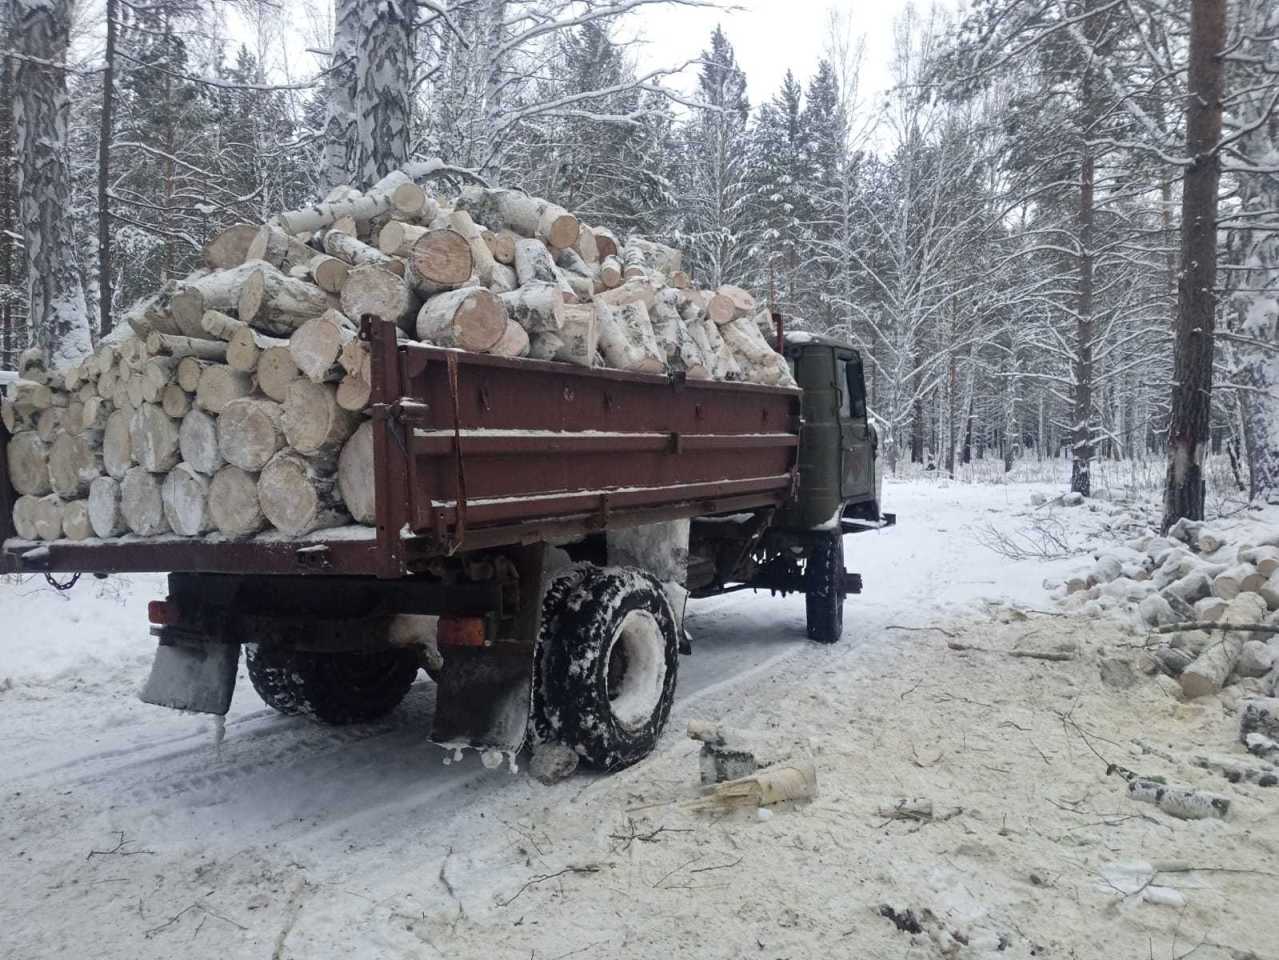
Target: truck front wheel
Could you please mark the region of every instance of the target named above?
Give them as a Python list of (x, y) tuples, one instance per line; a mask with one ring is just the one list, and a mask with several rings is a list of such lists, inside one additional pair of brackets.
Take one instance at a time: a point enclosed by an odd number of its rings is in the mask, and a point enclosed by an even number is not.
[(632, 568), (602, 568), (584, 565), (558, 577), (547, 592), (535, 669), (533, 697), (533, 718), (536, 734), (545, 741), (557, 741), (571, 747), (591, 766), (613, 772), (635, 763), (652, 751), (669, 717), (677, 678), (679, 639), (669, 601), (660, 583), (648, 573)]
[(368, 721), (382, 717), (395, 708), (406, 695), (416, 676), (419, 664), (418, 652), (411, 648), (395, 648), (365, 652), (315, 653), (275, 645), (246, 644), (244, 648), (247, 670), (254, 689), (268, 706), (284, 714), (303, 714), (323, 722), (336, 725)]
[(810, 638), (820, 643), (830, 644), (839, 641), (843, 630), (844, 578), (843, 540), (840, 532), (821, 537), (811, 548), (805, 566), (806, 609), (807, 631)]

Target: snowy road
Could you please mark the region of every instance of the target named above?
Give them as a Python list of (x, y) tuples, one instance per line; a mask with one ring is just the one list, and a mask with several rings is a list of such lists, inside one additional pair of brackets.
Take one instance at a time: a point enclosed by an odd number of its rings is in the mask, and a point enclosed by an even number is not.
[[(0, 845), (11, 887), (0, 901), (0, 956), (28, 958), (91, 950), (93, 956), (171, 956), (165, 921), (192, 902), (207, 923), (188, 954), (268, 956), (252, 918), (289, 910), (283, 876), (301, 864), (349, 888), (366, 888), (395, 859), (450, 845), (481, 847), (496, 841), (487, 829), (507, 808), (550, 801), (592, 787), (587, 776), (548, 791), (520, 776), (482, 770), (475, 758), (445, 767), (441, 752), (427, 742), (433, 690), (426, 680), (416, 686), (402, 707), (386, 722), (333, 730), (276, 715), (263, 707), (242, 675), (220, 746), (211, 719), (178, 715), (138, 703), (133, 696), (151, 654), (144, 613), (146, 601), (163, 592), (161, 577), (139, 577), (102, 587), (86, 581), (68, 600), (38, 586), (36, 579), (0, 587), (0, 609), (6, 628), (0, 643), (0, 814), (5, 825)], [(844, 645), (816, 648), (804, 639), (803, 598), (739, 594), (694, 603), (689, 610), (695, 653), (683, 659), (677, 705), (663, 745), (679, 742), (682, 723), (697, 705), (739, 691), (765, 697), (774, 672), (835, 671), (865, 650), (892, 641), (887, 625), (920, 623), (994, 599), (1043, 604), (1041, 580), (1070, 565), (1004, 561), (974, 541), (970, 529), (992, 515), (1022, 509), (1030, 489), (897, 483), (888, 490), (898, 527), (849, 538), (846, 565), (864, 574), (866, 592), (847, 606)], [(227, 906), (239, 919), (223, 920), (204, 899), (226, 892), (229, 884), (244, 893)], [(268, 895), (259, 906), (243, 906), (254, 891)]]

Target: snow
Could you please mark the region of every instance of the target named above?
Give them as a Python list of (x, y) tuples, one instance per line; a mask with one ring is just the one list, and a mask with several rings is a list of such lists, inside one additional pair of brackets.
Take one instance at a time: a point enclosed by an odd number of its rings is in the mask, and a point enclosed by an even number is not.
[[(1045, 562), (1003, 558), (976, 536), (987, 525), (1010, 531), (1049, 512), (1086, 541), (1113, 521), (1110, 505), (1032, 508), (1030, 494), (1060, 495), (1061, 483), (979, 484), (888, 481), (884, 499), (898, 526), (849, 537), (845, 562), (865, 577), (865, 594), (849, 599), (844, 643), (822, 648), (804, 639), (804, 598), (739, 593), (688, 604), (694, 654), (681, 658), (676, 707), (656, 753), (640, 765), (608, 777), (581, 773), (552, 788), (486, 765), (474, 751), (445, 767), (442, 751), (426, 742), (434, 689), (424, 678), (386, 721), (336, 729), (268, 712), (242, 675), (225, 725), (140, 704), (134, 696), (151, 656), (144, 603), (166, 593), (163, 576), (87, 578), (65, 595), (33, 576), (0, 581), (0, 813), (7, 892), (0, 899), (0, 955), (16, 957), (191, 958), (512, 957), (959, 956), (1177, 956), (1199, 943), (1199, 960), (1228, 957), (1215, 943), (1269, 955), (1272, 882), (1253, 873), (1161, 872), (1107, 886), (1115, 865), (1180, 860), (1191, 866), (1271, 871), (1279, 834), (1267, 793), (1160, 757), (1206, 748), (1228, 753), (1234, 724), (1217, 703), (1177, 704), (1149, 679), (1118, 693), (1098, 681), (1097, 651), (1133, 656), (1123, 624), (1055, 616), (1043, 581), (1061, 580), (1087, 560), (1083, 555)], [(681, 731), (694, 716), (797, 739), (814, 751), (820, 794), (810, 805), (714, 819), (685, 808), (697, 795), (697, 748)], [(1137, 770), (1232, 796), (1231, 819), (1181, 822), (1129, 799), (1071, 724), (1102, 754)], [(874, 811), (904, 795), (963, 810), (943, 823), (884, 822)], [(1015, 644), (1066, 641), (1083, 650), (1077, 662), (1051, 663), (999, 655)], [(879, 914), (882, 904), (938, 921), (914, 939)]]

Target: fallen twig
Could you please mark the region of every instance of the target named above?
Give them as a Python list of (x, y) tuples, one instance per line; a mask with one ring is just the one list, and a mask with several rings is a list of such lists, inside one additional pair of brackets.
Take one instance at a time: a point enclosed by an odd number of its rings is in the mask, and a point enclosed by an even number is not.
[(107, 856), (111, 855), (128, 856), (143, 854), (150, 854), (154, 851), (146, 850), (125, 850), (122, 848), (134, 841), (126, 840), (124, 831), (119, 831), (116, 845), (110, 849), (106, 850), (101, 850), (91, 849), (86, 856), (86, 860), (90, 860), (95, 856)]
[(886, 630), (897, 630), (911, 632), (927, 632), (931, 631), (940, 633), (945, 636), (950, 637), (954, 637), (955, 633), (936, 626), (914, 627), (893, 624), (885, 627)]
[(504, 907), (513, 902), (528, 889), (537, 884), (569, 874), (589, 874), (598, 872), (600, 869), (599, 865), (592, 864), (583, 866), (569, 866), (550, 874), (538, 875), (525, 882), (513, 896), (508, 899), (498, 901), (498, 906)]
[(1208, 631), (1214, 630), (1221, 631), (1233, 631), (1249, 633), (1273, 634), (1279, 634), (1279, 626), (1263, 624), (1246, 624), (1224, 623), (1213, 621), (1206, 622), (1191, 622), (1175, 624), (1169, 624), (1157, 627), (1152, 632), (1162, 634), (1184, 632), (1197, 630)]

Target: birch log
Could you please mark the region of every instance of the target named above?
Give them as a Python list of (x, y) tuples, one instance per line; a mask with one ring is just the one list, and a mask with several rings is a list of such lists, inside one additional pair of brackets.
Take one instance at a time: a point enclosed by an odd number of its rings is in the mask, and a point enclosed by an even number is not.
[(120, 481), (135, 462), (132, 453), (130, 423), (130, 413), (123, 410), (116, 410), (108, 417), (103, 437), (103, 464), (107, 474)]
[(91, 486), (88, 499), (88, 512), (90, 524), (96, 537), (106, 539), (116, 537), (126, 532), (128, 527), (120, 508), (120, 481), (113, 477), (99, 477), (94, 480)]
[(481, 232), (467, 211), (463, 210), (456, 210), (447, 216), (448, 227), (455, 231), (466, 240), (470, 248), (473, 260), (473, 270), (482, 285), (487, 286), (492, 283), (495, 261), (491, 251), (483, 239)]
[(392, 322), (407, 332), (412, 330), (413, 320), (420, 305), (420, 300), (415, 292), (404, 279), (375, 266), (360, 266), (352, 269), (349, 273), (341, 294), (341, 313), (357, 324), (367, 315)]
[(377, 266), (391, 273), (402, 274), (404, 270), (403, 262), (388, 255), (377, 248), (365, 244), (346, 234), (330, 231), (325, 238), (324, 244), (326, 253), (353, 266)]
[(289, 350), (300, 373), (315, 382), (339, 380), (344, 372), (339, 360), (343, 346), (356, 338), (356, 330), (348, 318), (340, 311), (330, 310), (321, 317), (309, 321), (293, 333), (289, 340)]
[(62, 523), (64, 502), (55, 494), (50, 494), (36, 499), (32, 514), (35, 533), (38, 539), (45, 540), (56, 540), (61, 538), (63, 533)]
[[(1223, 630), (1213, 635), (1213, 640), (1195, 660), (1184, 669), (1179, 679), (1184, 697), (1188, 700), (1219, 692), (1230, 676), (1248, 634), (1238, 631)], [(1266, 612), (1265, 602), (1255, 594), (1240, 594), (1232, 600), (1219, 619), (1220, 623), (1258, 624)]]
[(218, 362), (225, 358), (226, 348), (225, 343), (207, 339), (177, 335), (153, 333), (146, 338), (146, 348), (150, 354), (176, 357), (180, 359), (188, 357), (204, 360)]
[(258, 493), (262, 511), (272, 526), (295, 537), (314, 530), (344, 525), (351, 519), (344, 507), (337, 480), (334, 462), (307, 458), (289, 449), (279, 453), (266, 465), (258, 479)]
[(174, 533), (189, 537), (199, 536), (212, 529), (213, 525), (208, 508), (209, 480), (189, 464), (181, 462), (167, 474), (161, 486), (161, 497), (166, 521)]
[(87, 499), (77, 499), (64, 503), (62, 510), (62, 531), (65, 538), (75, 541), (85, 540), (94, 535), (89, 515)]
[(234, 370), (223, 364), (210, 364), (201, 371), (196, 391), (196, 405), (212, 414), (220, 414), (229, 402), (238, 398), (247, 396), (253, 392), (253, 377), (245, 372)]
[(476, 352), (484, 352), (492, 348), (506, 331), (506, 311), (501, 300), (484, 287), (466, 287), (461, 289), (439, 294), (426, 301), (418, 314), (416, 329), (419, 339), (447, 347), (453, 347)]
[(82, 435), (60, 431), (48, 450), (48, 471), (52, 490), (64, 499), (76, 499), (86, 495), (93, 480), (102, 474), (102, 457), (100, 451), (93, 449)]
[(500, 295), (501, 302), (508, 315), (530, 334), (558, 333), (563, 325), (565, 307), (562, 293), (554, 283), (531, 283)]
[(312, 456), (336, 456), (342, 445), (355, 429), (358, 419), (351, 411), (344, 409), (337, 403), (335, 387), (323, 383), (317, 384), (305, 379), (299, 378), (290, 384), (283, 406), (281, 426), (288, 445), (300, 453)]
[(242, 285), (259, 265), (254, 260), (231, 269), (217, 271), (192, 281), (179, 283), (171, 301), (171, 310), (181, 333), (186, 336), (199, 339), (206, 336), (203, 321), (205, 310), (224, 311), (236, 310)]
[(561, 322), (557, 334), (561, 342), (553, 354), (554, 359), (589, 368), (593, 363), (599, 344), (599, 312), (611, 310), (606, 304), (585, 303), (565, 306), (562, 311)]
[[(267, 224), (260, 227), (246, 252), (246, 261), (263, 261), (284, 272), (288, 272), (291, 268), (307, 265), (316, 253), (315, 249), (274, 225)], [(216, 309), (228, 309), (222, 307)]]
[(226, 270), (241, 265), (248, 257), (248, 251), (260, 227), (252, 224), (240, 223), (224, 229), (203, 246), (202, 254), (205, 264), (213, 270)]
[(489, 349), (489, 353), (497, 356), (510, 357), (523, 357), (528, 355), (530, 347), (529, 335), (524, 328), (513, 320), (507, 319), (506, 324), (506, 331), (494, 346)]
[(219, 532), (229, 537), (239, 538), (251, 535), (266, 527), (266, 518), (262, 512), (258, 496), (256, 477), (233, 465), (226, 465), (217, 471), (210, 482), (208, 493), (208, 510), (210, 519)]
[(233, 465), (250, 472), (260, 471), (276, 452), (284, 446), (281, 405), (266, 398), (244, 397), (230, 401), (222, 411), (217, 421), (218, 447), (223, 459)]
[(256, 373), (257, 384), (260, 391), (272, 400), (283, 403), (290, 384), (301, 375), (286, 341), (278, 345), (270, 346), (262, 352), (259, 358)]
[(519, 239), (515, 245), (515, 253), (514, 266), (519, 283), (523, 285), (536, 282), (558, 284), (554, 262), (548, 249), (542, 241), (535, 239)]
[(355, 521), (362, 524), (372, 524), (376, 523), (373, 462), (373, 422), (367, 421), (361, 423), (344, 445), (338, 461), (338, 483), (340, 494), (348, 512)]
[(135, 466), (128, 471), (120, 484), (120, 511), (129, 529), (138, 536), (155, 536), (169, 531), (169, 526), (164, 512), (160, 478), (141, 466)]
[(13, 435), (7, 444), (6, 453), (11, 484), (19, 495), (44, 496), (52, 490), (48, 465), (48, 445), (33, 430)]
[(462, 286), (470, 280), (474, 266), (473, 257), (470, 246), (460, 234), (450, 229), (432, 229), (415, 241), (409, 256), (409, 268), (406, 273), (409, 284), (423, 297)]
[(159, 406), (143, 402), (134, 413), (129, 421), (130, 449), (134, 460), (142, 468), (155, 473), (167, 473), (179, 460), (179, 425), (164, 413)]
[(324, 254), (315, 254), (307, 264), (307, 271), (317, 286), (326, 292), (332, 294), (339, 294), (347, 279), (349, 271), (348, 263), (338, 258)]
[(39, 498), (31, 495), (22, 495), (17, 498), (14, 504), (12, 516), (15, 531), (18, 537), (24, 540), (35, 540), (40, 539), (36, 524), (36, 512)]
[(429, 228), (393, 220), (383, 225), (379, 232), (377, 242), (379, 251), (389, 256), (407, 257), (411, 254), (414, 244), (429, 231)]
[(220, 451), (217, 422), (213, 416), (198, 408), (194, 408), (183, 417), (179, 430), (179, 447), (182, 460), (198, 472), (210, 477), (221, 468), (225, 462)]
[(243, 283), (238, 301), (238, 315), (240, 319), (267, 333), (286, 336), (307, 320), (319, 315), (334, 305), (330, 296), (313, 284), (286, 276), (268, 265), (260, 264), (248, 274)]

